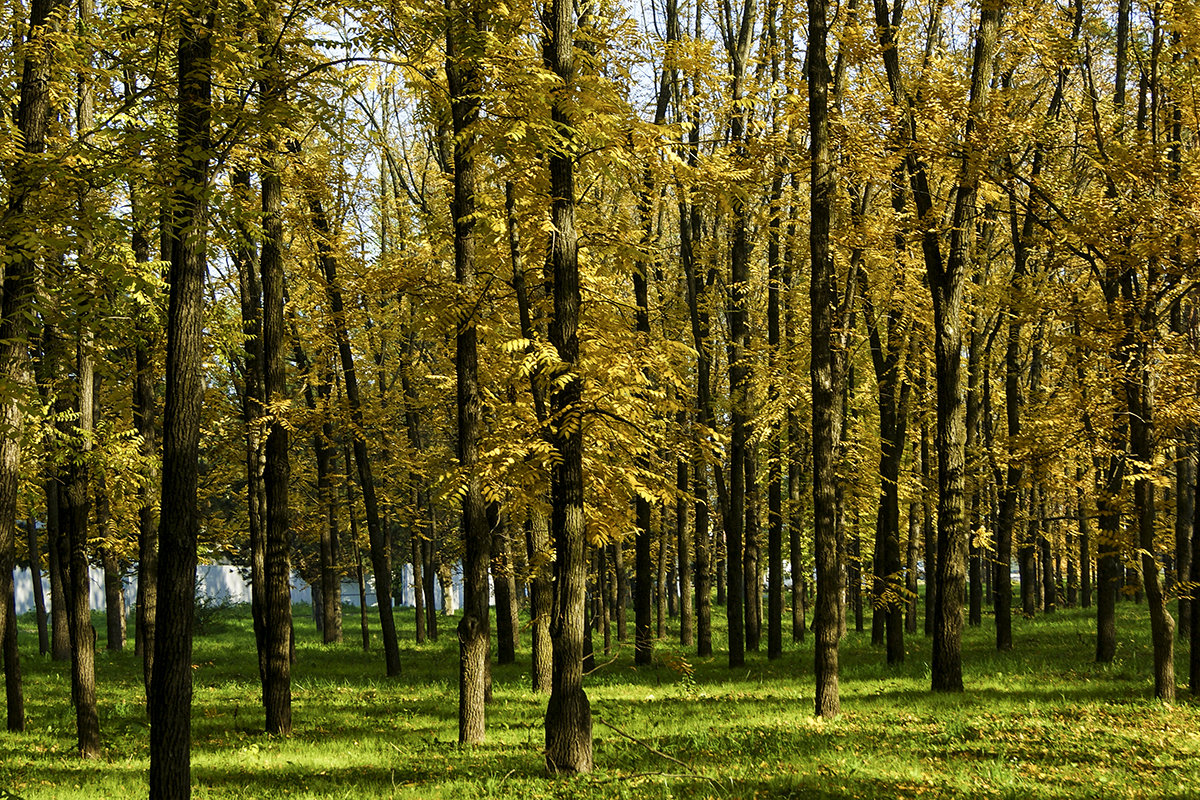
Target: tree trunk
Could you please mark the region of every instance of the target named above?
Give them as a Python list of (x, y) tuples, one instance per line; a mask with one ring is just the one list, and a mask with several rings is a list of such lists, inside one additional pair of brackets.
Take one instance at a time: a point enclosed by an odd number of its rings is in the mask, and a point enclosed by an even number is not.
[(50, 651), (50, 642), (48, 633), (47, 618), (41, 568), (41, 549), (37, 532), (35, 519), (31, 516), (27, 521), (27, 550), (29, 558), (39, 644), (39, 655), (47, 655)]
[(61, 488), (54, 466), (47, 465), (48, 476), (46, 486), (48, 557), (51, 607), (52, 660), (57, 661), (69, 661), (71, 657), (70, 638), (67, 621), (66, 581), (65, 566), (69, 558), (65, 551), (66, 540), (62, 533), (60, 507)]
[(509, 541), (509, 522), (507, 514), (501, 514), (497, 503), (488, 508), (488, 519), (491, 535), (492, 555), (491, 564), (496, 612), (497, 664), (508, 664), (515, 663), (520, 631), (516, 598), (516, 582)]
[[(282, 179), (273, 137), (267, 137), (261, 180), (262, 198), (262, 230), (261, 271), (263, 304), (262, 317), (263, 395), (269, 412), (266, 420), (263, 483), (266, 502), (264, 526), (264, 577), (263, 696), (266, 734), (289, 736), (292, 726), (291, 680), (292, 622), (290, 583), (290, 557), (291, 525), (289, 500), (290, 464), (288, 451), (290, 435), (282, 410), (288, 397), (285, 358), (283, 239)], [(273, 61), (279, 56), (269, 56), (262, 91), (273, 100), (268, 104), (275, 112), (284, 101), (283, 79)], [(259, 34), (259, 44), (270, 49), (276, 42), (282, 22), (278, 5), (270, 2), (264, 27)]]
[[(29, 246), (28, 232), (39, 229), (27, 205), (46, 179), (38, 162), (44, 150), (50, 115), (53, 39), (61, 22), (61, 0), (32, 0), (29, 11), (29, 25), (25, 33), (20, 97), (15, 117), (19, 134), (16, 149), (17, 159), (8, 182), (10, 200), (0, 230), (0, 244), (6, 255), (0, 310), (0, 372), (10, 387), (21, 388), (29, 385), (29, 347), (35, 279), (35, 250)], [(25, 421), (20, 392), (9, 390), (0, 409), (0, 425), (6, 433), (0, 440), (0, 630), (7, 639), (15, 633), (15, 623), (7, 598), (13, 594), (12, 573), (15, 562), (16, 511), (21, 464), (21, 432)], [(23, 730), (24, 725), (19, 664), (14, 650), (6, 672), (6, 696), (10, 698), (7, 721), (9, 731)]]
[[(134, 349), (133, 422), (140, 438), (139, 449), (146, 471), (138, 490), (137, 539), (138, 546), (135, 633), (135, 654), (142, 658), (144, 690), (148, 699), (153, 666), (157, 579), (158, 533), (154, 488), (157, 477), (157, 446), (155, 385), (157, 380), (152, 365), (152, 355), (158, 344), (154, 324), (149, 318), (149, 304), (138, 304), (134, 317), (135, 341)], [(131, 216), (134, 221), (132, 245), (135, 261), (144, 268), (150, 260), (150, 244), (140, 194), (131, 185), (130, 194)], [(167, 252), (160, 254), (166, 262), (171, 254)]]
[(551, 398), (551, 439), (558, 456), (552, 469), (551, 536), (555, 553), (553, 590), (554, 594), (550, 628), (553, 646), (552, 688), (545, 717), (545, 761), (550, 774), (590, 773), (593, 765), (590, 703), (582, 685), (586, 580), (582, 412), (582, 381), (578, 373), (580, 289), (575, 211), (574, 158), (569, 151), (574, 136), (571, 97), (575, 92), (575, 3), (553, 0), (545, 18), (546, 36), (543, 51), (546, 65), (562, 83), (554, 88), (551, 103), (551, 121), (565, 141), (561, 149), (555, 148), (550, 155), (551, 223), (556, 234), (552, 239), (550, 258), (553, 275), (553, 318), (548, 336), (560, 359), (559, 389)]
[(830, 147), (828, 96), (831, 80), (827, 58), (827, 22), (828, 0), (808, 0), (809, 25), (808, 82), (811, 168), (810, 177), (811, 224), (810, 229), (811, 270), (810, 275), (811, 334), (812, 428), (814, 527), (817, 578), (815, 673), (815, 714), (830, 719), (840, 712), (838, 680), (838, 643), (840, 630), (840, 570), (836, 521), (836, 469), (833, 450), (841, 432), (840, 406), (835, 395), (833, 346), (835, 342), (832, 311), (836, 295), (836, 280), (830, 242), (831, 217), (836, 191)]
[[(677, 564), (680, 629), (680, 644), (684, 647), (691, 647), (694, 642), (695, 608), (693, 591), (692, 552), (692, 541), (694, 537), (689, 537), (688, 514), (686, 496), (689, 485), (689, 471), (687, 461), (681, 458), (676, 461), (676, 485), (677, 495), (675, 507)], [(679, 421), (682, 427), (686, 420), (686, 415), (681, 412)]]
[(653, 655), (653, 635), (651, 630), (653, 589), (650, 518), (651, 512), (649, 501), (639, 494), (635, 499), (635, 580), (634, 585), (635, 631), (634, 663), (638, 665), (648, 665), (652, 663)]
[(353, 450), (366, 516), (370, 554), (375, 583), (379, 616), (385, 654), (386, 674), (390, 677), (398, 675), (401, 669), (391, 593), (392, 588), (390, 543), (381, 522), (372, 465), (368, 454), (365, 436), (365, 421), (354, 359), (350, 344), (341, 287), (338, 275), (338, 257), (334, 249), (333, 233), (322, 202), (312, 186), (306, 192), (313, 225), (318, 237), (318, 250), (333, 319), (334, 332), (340, 358), (353, 436)]
[(531, 670), (532, 690), (538, 693), (549, 693), (552, 688), (553, 655), (549, 629), (553, 600), (552, 550), (549, 535), (549, 520), (541, 510), (531, 510), (526, 529), (527, 556), (530, 567), (531, 598), (530, 602), (532, 662)]
[(698, 462), (693, 465), (692, 485), (695, 498), (694, 509), (694, 538), (696, 557), (696, 570), (695, 581), (697, 628), (697, 656), (708, 657), (712, 655), (711, 609), (712, 601), (711, 541), (708, 498), (707, 467), (702, 463)]
[(166, 391), (163, 431), (163, 465), (158, 582), (159, 607), (151, 697), (151, 743), (149, 789), (150, 800), (176, 800), (190, 797), (190, 730), (192, 687), (192, 627), (199, 519), (197, 496), (200, 414), (204, 394), (201, 378), (203, 293), (206, 264), (207, 190), (209, 174), (211, 71), (211, 36), (215, 16), (205, 1), (195, 0), (181, 10), (178, 61), (179, 90), (177, 160), (178, 170), (173, 196), (167, 332)]
[(480, 10), (472, 4), (456, 0), (447, 0), (446, 65), (453, 129), (453, 191), (451, 215), (454, 228), (455, 298), (464, 310), (457, 315), (455, 362), (457, 394), (457, 456), (466, 484), (462, 500), (464, 615), (458, 627), (460, 654), (459, 743), (480, 744), (485, 737), (485, 703), (488, 679), (489, 629), (489, 597), (488, 574), (492, 534), (488, 527), (479, 462), (479, 442), (482, 434), (483, 414), (479, 383), (477, 345), (478, 331), (473, 309), (479, 300), (475, 261), (476, 173), (474, 146), (476, 124), (479, 118), (482, 78), (474, 57), (483, 28)]

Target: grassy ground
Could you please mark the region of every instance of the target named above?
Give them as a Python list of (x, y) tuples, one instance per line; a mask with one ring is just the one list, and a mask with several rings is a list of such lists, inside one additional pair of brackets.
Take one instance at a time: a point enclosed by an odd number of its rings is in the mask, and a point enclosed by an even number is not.
[[(540, 754), (545, 700), (527, 689), (528, 653), (522, 651), (518, 664), (494, 669), (495, 701), (488, 711), (488, 744), (465, 750), (456, 745), (456, 650), (452, 620), (442, 620), (442, 641), (423, 645), (402, 641), (403, 676), (385, 680), (380, 650), (364, 653), (352, 643), (328, 649), (320, 644), (306, 608), (297, 607), (297, 661), (293, 673), (295, 731), (287, 741), (264, 737), (252, 639), (246, 612), (223, 612), (196, 641), (193, 746), (195, 798), (461, 798), (786, 797), (811, 798), (946, 797), (1027, 798), (1200, 797), (1200, 707), (1186, 699), (1172, 709), (1152, 701), (1145, 607), (1122, 602), (1118, 656), (1112, 665), (1093, 664), (1093, 617), (1072, 609), (1035, 621), (1017, 620), (1013, 653), (994, 653), (991, 626), (969, 631), (964, 653), (966, 694), (933, 696), (928, 692), (930, 643), (920, 635), (910, 638), (906, 664), (890, 670), (866, 633), (850, 633), (842, 644), (842, 716), (829, 723), (812, 719), (812, 637), (774, 662), (750, 653), (745, 667), (731, 672), (723, 654), (703, 660), (669, 642), (659, 644), (655, 666), (634, 670), (630, 645), (586, 680), (594, 717), (596, 773), (572, 780), (545, 777)], [(130, 798), (146, 796), (149, 732), (140, 689), (140, 665), (131, 652), (98, 654), (99, 711), (105, 754), (99, 762), (83, 762), (74, 755), (74, 716), (69, 704), (70, 666), (36, 656), (36, 641), (27, 618), (21, 634), (28, 722), (25, 734), (0, 733), (0, 798)], [(411, 640), (412, 611), (399, 616), (402, 634)], [(1177, 662), (1186, 675), (1186, 648)]]

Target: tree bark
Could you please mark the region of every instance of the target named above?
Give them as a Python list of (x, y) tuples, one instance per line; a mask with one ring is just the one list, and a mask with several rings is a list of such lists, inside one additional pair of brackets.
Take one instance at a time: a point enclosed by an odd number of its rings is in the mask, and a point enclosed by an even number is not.
[[(265, 517), (264, 522), (264, 630), (262, 658), (264, 669), (262, 688), (266, 734), (282, 736), (290, 735), (292, 724), (291, 683), (292, 621), (290, 583), (290, 524), (289, 486), (291, 471), (288, 451), (290, 435), (283, 411), (287, 398), (285, 354), (282, 192), (282, 182), (274, 138), (268, 136), (262, 174), (262, 238), (261, 269), (263, 306), (262, 319), (263, 395), (266, 403), (264, 466)], [(282, 77), (272, 63), (261, 83), (265, 103), (274, 110), (283, 100)], [(276, 4), (268, 3), (266, 25), (259, 35), (260, 46), (272, 47), (282, 24)], [(265, 57), (269, 63), (281, 56), (271, 53)]]
[(456, 301), (460, 309), (456, 315), (457, 456), (465, 487), (462, 501), (464, 614), (458, 628), (460, 650), (459, 743), (479, 744), (485, 739), (485, 702), (488, 682), (489, 626), (489, 599), (488, 576), (492, 535), (488, 528), (479, 463), (479, 442), (482, 434), (483, 412), (479, 383), (477, 346), (478, 332), (474, 311), (479, 299), (475, 262), (476, 170), (474, 159), (475, 126), (479, 118), (482, 77), (474, 56), (484, 29), (481, 8), (462, 0), (447, 0), (446, 65), (453, 129), (453, 195), (451, 207), (453, 225)]
[(27, 550), (29, 558), (39, 644), (39, 655), (47, 655), (50, 651), (50, 643), (47, 624), (47, 617), (41, 567), (41, 549), (35, 519), (31, 517), (27, 521), (26, 531), (27, 537)]
[(205, 0), (194, 0), (181, 10), (178, 56), (178, 129), (176, 159), (179, 168), (174, 189), (167, 329), (166, 394), (163, 431), (163, 471), (158, 582), (159, 609), (152, 680), (150, 717), (152, 729), (149, 786), (150, 800), (177, 800), (190, 797), (190, 726), (192, 691), (192, 627), (199, 519), (197, 495), (200, 413), (204, 391), (201, 379), (203, 292), (206, 265), (207, 196), (209, 179), (211, 71), (211, 31), (215, 20), (213, 12)]
[(545, 761), (550, 774), (590, 773), (593, 765), (590, 703), (582, 685), (586, 579), (582, 410), (582, 381), (578, 373), (580, 293), (577, 234), (575, 228), (575, 175), (571, 147), (575, 137), (572, 95), (577, 91), (575, 55), (575, 4), (564, 0), (553, 0), (545, 19), (546, 37), (543, 50), (546, 65), (562, 83), (553, 89), (550, 119), (562, 142), (549, 155), (553, 236), (550, 255), (553, 277), (553, 317), (548, 335), (561, 363), (555, 368), (562, 385), (551, 397), (552, 441), (558, 456), (552, 469), (551, 535), (554, 548), (554, 596), (550, 628), (553, 646), (552, 687), (545, 717)]
[(832, 310), (836, 295), (835, 275), (830, 242), (831, 215), (835, 197), (834, 165), (830, 150), (829, 109), (830, 72), (827, 58), (828, 0), (809, 0), (808, 85), (810, 136), (810, 258), (811, 356), (814, 531), (817, 572), (815, 675), (815, 714), (828, 719), (840, 713), (838, 647), (840, 628), (840, 571), (836, 517), (836, 474), (833, 451), (840, 434), (838, 388), (834, 383), (834, 339)]
[[(23, 50), (22, 73), (16, 121), (20, 134), (16, 162), (9, 184), (10, 200), (4, 216), (6, 223), (0, 232), (6, 256), (0, 310), (0, 372), (11, 387), (22, 388), (29, 385), (29, 343), (35, 282), (35, 252), (20, 240), (28, 231), (38, 229), (29, 215), (28, 201), (47, 180), (35, 164), (45, 149), (51, 106), (52, 55), (57, 52), (51, 40), (61, 23), (59, 11), (65, 4), (60, 0), (32, 0)], [(7, 599), (12, 593), (12, 573), (15, 562), (16, 511), (21, 463), (21, 431), (25, 420), (20, 392), (9, 391), (0, 408), (0, 426), (6, 433), (0, 440), (0, 632), (7, 638), (16, 627)], [(6, 694), (10, 699), (7, 722), (9, 731), (23, 730), (23, 703), (15, 702), (21, 693), (20, 669), (15, 657), (6, 672)]]

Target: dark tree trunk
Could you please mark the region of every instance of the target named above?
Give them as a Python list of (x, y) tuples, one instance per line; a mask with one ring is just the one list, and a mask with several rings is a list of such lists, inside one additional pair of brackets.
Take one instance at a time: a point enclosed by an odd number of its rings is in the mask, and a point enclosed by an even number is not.
[[(925, 637), (933, 636), (933, 610), (935, 598), (934, 579), (938, 554), (934, 513), (928, 487), (923, 485), (921, 505), (922, 509), (922, 551), (924, 555), (925, 588), (924, 605), (923, 630)], [(927, 481), (932, 474), (932, 463), (930, 453), (930, 434), (929, 427), (926, 422), (922, 427), (920, 447), (920, 460), (922, 476)]]
[[(692, 557), (692, 539), (689, 535), (688, 512), (686, 496), (689, 485), (689, 471), (687, 462), (683, 459), (678, 459), (676, 463), (676, 489), (678, 493), (675, 506), (677, 567), (679, 604), (680, 632), (680, 645), (688, 648), (694, 644), (694, 607)], [(681, 413), (681, 428), (687, 416)]]
[[(940, 249), (940, 233), (933, 213), (927, 168), (913, 147), (906, 152), (905, 165), (922, 230), (922, 246), (927, 276), (933, 300), (937, 404), (938, 506), (938, 553), (934, 584), (935, 590), (931, 684), (934, 691), (962, 691), (961, 641), (967, 543), (964, 501), (965, 413), (961, 376), (962, 334), (962, 306), (981, 155), (975, 146), (963, 147), (957, 179), (948, 257), (944, 261)], [(1000, 8), (986, 5), (981, 11), (975, 46), (964, 141), (971, 143), (988, 97), (999, 25)], [(886, 0), (875, 0), (876, 22), (880, 32), (881, 49), (891, 91), (897, 104), (907, 109), (895, 34), (902, 13), (890, 14)], [(906, 141), (917, 128), (904, 123), (899, 128)]]
[(121, 564), (110, 548), (104, 547), (100, 553), (104, 574), (106, 609), (106, 651), (120, 651), (124, 649), (126, 629), (125, 622), (124, 583)]
[(759, 495), (757, 479), (757, 458), (753, 447), (748, 447), (744, 461), (746, 472), (746, 495), (745, 510), (746, 514), (744, 532), (745, 548), (743, 557), (745, 617), (746, 621), (746, 650), (756, 652), (760, 649), (762, 612), (761, 551), (759, 540)]
[(322, 202), (314, 187), (307, 187), (307, 198), (313, 226), (318, 236), (317, 244), (332, 315), (334, 331), (340, 359), (353, 437), (353, 452), (364, 503), (372, 568), (385, 655), (386, 674), (390, 677), (398, 675), (401, 669), (393, 608), (391, 601), (392, 584), (390, 543), (381, 521), (372, 464), (369, 457), (365, 435), (365, 420), (353, 354), (350, 345), (341, 286), (338, 275), (338, 257), (334, 249), (333, 233)]
[(916, 502), (910, 502), (908, 510), (908, 535), (906, 545), (906, 579), (905, 584), (907, 595), (907, 601), (905, 605), (905, 631), (910, 634), (915, 634), (918, 629), (917, 622), (918, 574), (918, 550), (917, 543), (919, 539), (920, 519), (920, 504)]
[(694, 538), (696, 557), (696, 572), (695, 581), (697, 628), (697, 654), (702, 657), (712, 656), (712, 641), (711, 612), (712, 598), (711, 541), (708, 498), (707, 469), (703, 463), (693, 464), (692, 485), (695, 498), (694, 511)]
[[(264, 630), (262, 658), (264, 668), (262, 688), (266, 734), (289, 736), (292, 726), (291, 679), (292, 621), (290, 586), (290, 543), (291, 537), (289, 495), (290, 470), (288, 427), (279, 412), (269, 415), (265, 433), (264, 491), (266, 502), (264, 525)], [(263, 307), (262, 316), (263, 394), (268, 408), (282, 408), (288, 397), (286, 381), (284, 307), (282, 180), (275, 152), (276, 144), (269, 136), (262, 175), (262, 236), (261, 269)], [(260, 46), (272, 47), (282, 26), (278, 5), (270, 2), (266, 22), (259, 35)], [(272, 62), (263, 81), (263, 94), (272, 98), (269, 105), (275, 109), (283, 100), (283, 79)], [(277, 55), (267, 56), (273, 62)]]
[(634, 663), (640, 665), (650, 665), (653, 659), (652, 606), (654, 580), (652, 576), (653, 567), (651, 550), (650, 505), (648, 501), (639, 494), (635, 500), (635, 580), (634, 584), (635, 634)]
[(814, 528), (817, 581), (815, 672), (815, 714), (828, 719), (840, 712), (838, 648), (840, 629), (840, 571), (836, 517), (836, 473), (833, 450), (841, 432), (840, 406), (836, 397), (839, 389), (834, 382), (834, 321), (832, 312), (836, 295), (836, 281), (830, 243), (830, 230), (835, 191), (828, 116), (828, 93), (831, 81), (826, 49), (828, 0), (808, 0), (809, 25), (808, 72), (811, 172), (810, 281), (811, 329), (812, 433)]
[[(802, 453), (800, 424), (798, 415), (794, 411), (788, 410), (788, 481), (789, 511), (788, 515), (789, 555), (792, 584), (791, 590), (792, 612), (792, 642), (799, 642), (805, 639), (806, 623), (806, 592), (808, 584), (809, 572), (804, 565), (802, 542), (803, 525), (802, 518), (802, 461), (807, 459), (807, 455)], [(802, 450), (807, 451), (807, 442)]]
[(415, 620), (415, 639), (418, 644), (423, 644), (427, 640), (425, 607), (423, 585), (423, 561), (421, 551), (421, 541), (415, 532), (410, 537), (409, 550), (413, 573), (414, 604)]
[[(359, 597), (359, 610), (362, 648), (364, 652), (369, 651), (370, 645), (369, 620), (366, 597), (366, 585), (363, 560), (359, 544), (359, 533), (352, 479), (347, 475), (345, 486), (347, 506), (347, 513), (350, 522), (351, 544)], [(349, 448), (344, 448), (344, 462), (348, 471), (350, 462), (350, 455)]]
[(174, 189), (167, 329), (166, 393), (163, 430), (163, 465), (158, 582), (159, 608), (150, 706), (151, 736), (149, 795), (152, 800), (177, 800), (190, 797), (190, 728), (192, 689), (192, 628), (199, 517), (197, 497), (200, 416), (203, 394), (201, 377), (203, 292), (206, 264), (207, 190), (209, 175), (211, 71), (211, 32), (215, 19), (207, 3), (196, 0), (181, 10), (178, 58), (179, 93), (177, 154), (178, 172)]
[[(86, 313), (75, 312), (73, 388), (75, 421), (59, 421), (59, 432), (70, 445), (62, 496), (62, 520), (69, 551), (66, 588), (72, 656), (72, 694), (76, 714), (78, 750), (83, 758), (97, 758), (100, 752), (99, 723), (96, 702), (95, 662), (96, 633), (91, 621), (89, 568), (89, 518), (92, 506), (93, 472), (91, 462), (96, 408), (92, 321)], [(90, 74), (85, 71), (79, 78), (78, 116), (77, 123), (81, 131), (94, 128), (94, 101)], [(94, 248), (89, 233), (79, 236), (77, 269), (92, 262)], [(79, 24), (85, 28), (91, 25), (95, 7), (91, 0), (79, 2)], [(80, 271), (76, 276), (82, 286), (91, 285), (95, 291), (94, 279)], [(85, 213), (88, 202), (85, 189), (79, 196), (79, 211)]]
[(254, 198), (250, 183), (250, 171), (235, 167), (232, 178), (232, 190), (246, 219), (238, 221), (238, 241), (232, 257), (238, 270), (244, 351), (244, 375), (241, 401), (246, 445), (247, 512), (251, 576), (251, 614), (256, 646), (260, 682), (264, 687), (267, 680), (266, 649), (266, 551), (265, 528), (267, 515), (265, 487), (265, 441), (261, 419), (264, 412), (264, 366), (261, 274), (254, 230), (260, 226), (250, 220), (258, 216), (250, 208)]
[(46, 486), (48, 556), (51, 608), (52, 660), (57, 661), (69, 661), (71, 656), (69, 631), (67, 622), (66, 579), (65, 570), (69, 555), (65, 553), (66, 540), (62, 532), (60, 508), (61, 487), (54, 467), (47, 465), (48, 476)]
[(550, 628), (553, 645), (552, 688), (545, 717), (545, 761), (550, 774), (590, 773), (593, 765), (591, 707), (582, 685), (586, 580), (583, 450), (581, 415), (582, 383), (575, 366), (579, 357), (579, 327), (580, 294), (577, 234), (575, 228), (574, 157), (568, 152), (573, 137), (572, 96), (575, 91), (575, 4), (563, 0), (553, 0), (543, 21), (547, 30), (543, 54), (548, 67), (562, 83), (552, 95), (552, 123), (566, 142), (550, 154), (551, 221), (556, 234), (552, 239), (550, 258), (553, 276), (553, 318), (549, 332), (550, 343), (557, 351), (565, 376), (558, 391), (551, 397), (551, 439), (558, 456), (552, 469), (551, 537), (554, 549), (554, 596)]
[(47, 655), (50, 651), (50, 642), (49, 638), (41, 566), (41, 549), (34, 518), (30, 517), (27, 521), (27, 551), (29, 555), (30, 567), (39, 643), (39, 655)]
[[(137, 528), (138, 553), (135, 634), (135, 653), (142, 658), (144, 691), (149, 700), (154, 652), (154, 638), (157, 603), (158, 530), (154, 489), (157, 472), (157, 444), (155, 388), (157, 377), (153, 368), (152, 355), (158, 344), (153, 322), (149, 317), (150, 308), (139, 304), (135, 317), (135, 335), (133, 403), (133, 421), (140, 438), (139, 451), (145, 465), (146, 473), (140, 486)], [(138, 195), (131, 190), (131, 211), (134, 218), (133, 249), (136, 261), (142, 265), (150, 261), (150, 244), (138, 210)], [(169, 253), (162, 253), (163, 260), (169, 260)]]
[(516, 600), (516, 582), (509, 541), (509, 522), (507, 514), (501, 514), (498, 504), (491, 504), (488, 509), (488, 523), (490, 528), (492, 554), (491, 565), (495, 599), (496, 614), (497, 664), (515, 664), (516, 650), (519, 645), (519, 624)]
[(19, 656), (14, 593), (10, 591), (7, 599), (2, 601), (7, 605), (7, 620), (3, 632), (3, 666), (6, 678), (6, 729), (11, 732), (23, 732), (25, 723), (23, 687)]
[(526, 527), (527, 556), (530, 567), (530, 605), (532, 652), (532, 689), (538, 693), (549, 693), (552, 688), (552, 677), (553, 655), (549, 627), (553, 604), (552, 571), (551, 567), (553, 551), (549, 537), (549, 521), (543, 511), (535, 510), (530, 512), (530, 519)]
[[(467, 485), (462, 499), (464, 612), (458, 628), (460, 651), (459, 743), (480, 744), (485, 738), (485, 705), (489, 672), (489, 599), (488, 568), (490, 561), (491, 532), (488, 527), (479, 462), (479, 442), (482, 435), (483, 413), (478, 374), (478, 328), (473, 314), (466, 314), (457, 323), (455, 359), (457, 395), (457, 457)], [(449, 87), (453, 132), (453, 192), (451, 215), (454, 228), (455, 283), (459, 302), (470, 308), (479, 301), (475, 259), (476, 173), (474, 146), (476, 124), (479, 118), (481, 76), (474, 55), (484, 28), (478, 7), (458, 0), (447, 0), (446, 71)]]
[[(61, 21), (62, 0), (32, 0), (29, 11), (29, 25), (25, 32), (20, 97), (16, 112), (18, 136), (16, 148), (17, 160), (8, 179), (9, 200), (0, 229), (0, 246), (6, 253), (0, 308), (0, 373), (12, 388), (29, 385), (29, 341), (35, 285), (35, 250), (28, 245), (28, 232), (39, 228), (26, 204), (46, 180), (38, 162), (44, 150), (50, 116), (53, 40)], [(0, 425), (6, 433), (0, 439), (0, 632), (5, 638), (6, 668), (6, 695), (9, 699), (7, 726), (10, 731), (24, 730), (21, 675), (15, 649), (9, 654), (8, 638), (15, 635), (15, 623), (8, 598), (13, 594), (12, 575), (15, 559), (16, 513), (21, 463), (21, 444), (24, 414), (19, 392), (9, 391), (0, 408)]]
[[(1194, 527), (1196, 480), (1196, 452), (1194, 442), (1194, 432), (1189, 432), (1185, 440), (1177, 449), (1175, 479), (1175, 574), (1177, 582), (1188, 581), (1191, 571), (1192, 542)], [(1193, 591), (1180, 592), (1178, 604), (1178, 634), (1180, 638), (1189, 640), (1192, 625)]]
[[(745, 548), (746, 496), (751, 489), (746, 483), (748, 449), (750, 445), (752, 412), (749, 394), (751, 382), (750, 277), (750, 211), (746, 198), (736, 193), (731, 199), (733, 223), (730, 252), (729, 305), (727, 315), (729, 332), (728, 359), (731, 428), (728, 502), (724, 520), (726, 544), (727, 612), (730, 668), (744, 664), (746, 644), (747, 585), (744, 561)], [(745, 0), (736, 18), (726, 13), (723, 36), (732, 66), (730, 132), (735, 164), (748, 165), (746, 109), (743, 102), (751, 39), (756, 15), (756, 0)]]
[(667, 589), (669, 582), (668, 578), (669, 548), (668, 544), (669, 540), (665, 520), (661, 520), (656, 559), (656, 588), (655, 592), (656, 604), (656, 637), (659, 641), (665, 638), (665, 627), (667, 612)]

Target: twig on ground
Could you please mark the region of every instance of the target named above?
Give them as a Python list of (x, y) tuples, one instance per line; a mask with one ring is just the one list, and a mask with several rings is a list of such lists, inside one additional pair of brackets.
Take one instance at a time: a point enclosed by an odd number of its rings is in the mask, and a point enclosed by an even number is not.
[(616, 732), (623, 737), (643, 747), (658, 756), (668, 760), (681, 766), (693, 775), (698, 775), (692, 766), (674, 757), (659, 750), (616, 727), (598, 716), (595, 716), (596, 721)]

